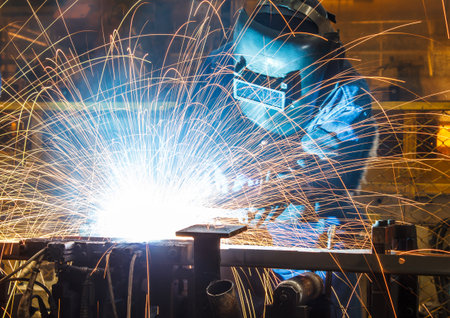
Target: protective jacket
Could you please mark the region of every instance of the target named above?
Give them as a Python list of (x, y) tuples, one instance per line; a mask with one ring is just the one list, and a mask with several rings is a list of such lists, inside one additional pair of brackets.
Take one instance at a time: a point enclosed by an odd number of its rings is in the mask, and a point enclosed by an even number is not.
[[(272, 57), (279, 57), (279, 49), (286, 44), (281, 39), (278, 44), (266, 36), (269, 32), (240, 37), (247, 28), (256, 32), (259, 26), (250, 29), (247, 19), (234, 39), (237, 43), (231, 42), (211, 53), (199, 70), (194, 95), (201, 119), (212, 127), (210, 137), (223, 150), (224, 156), (230, 156), (231, 168), (239, 170), (235, 175), (245, 175), (242, 182), (250, 186), (261, 183), (251, 179), (260, 178), (254, 168), (276, 173), (280, 189), (292, 192), (286, 203), (287, 207), (281, 215), (277, 215), (277, 221), (265, 223), (275, 245), (300, 247), (320, 245), (321, 237), (334, 225), (339, 225), (343, 220), (364, 218), (350, 196), (359, 188), (367, 162), (376, 142), (376, 127), (371, 112), (371, 98), (367, 83), (340, 54), (325, 63), (326, 70), (321, 78), (312, 80), (309, 71), (301, 73), (300, 89), (306, 84), (309, 89), (308, 98), (304, 98), (306, 109), (299, 116), (289, 117), (297, 110), (284, 112), (284, 101), (278, 114), (258, 109), (258, 103), (243, 107), (241, 100), (255, 101), (252, 90), (252, 76), (235, 79), (239, 64), (248, 56), (250, 71), (276, 79), (286, 77), (277, 73), (275, 68), (279, 61)], [(339, 297), (332, 296), (329, 316), (343, 316), (340, 299), (349, 304), (345, 314), (351, 317), (360, 317), (362, 307), (354, 295), (354, 290), (334, 278), (332, 284)], [(270, 97), (272, 86), (263, 85), (262, 94), (256, 100), (267, 101), (266, 106), (280, 105)], [(275, 273), (284, 280), (301, 273), (297, 271), (274, 269)], [(328, 15), (316, 0), (307, 0), (308, 4), (323, 16)], [(313, 70), (315, 65), (313, 61), (306, 61), (307, 65), (293, 66), (294, 70)], [(237, 85), (247, 79), (246, 91), (239, 95)], [(356, 287), (356, 275), (348, 275), (345, 281)], [(305, 217), (309, 210), (320, 218), (315, 222)], [(280, 54), (286, 65), (290, 66), (291, 57)], [(250, 69), (254, 61), (267, 68)], [(308, 43), (299, 44), (298, 49), (308, 49)], [(295, 103), (294, 107), (302, 107), (301, 103)], [(277, 209), (272, 209), (271, 213), (276, 213)], [(256, 43), (243, 43), (252, 40)], [(268, 69), (272, 63), (274, 69)], [(266, 220), (272, 218), (264, 216)], [(285, 187), (284, 182), (290, 186)]]
[[(319, 86), (316, 102), (317, 111), (313, 117), (307, 119), (308, 123), (299, 131), (291, 135), (279, 134), (267, 131), (245, 117), (231, 94), (234, 68), (236, 63), (233, 53), (233, 43), (229, 43), (210, 54), (200, 69), (195, 98), (206, 110), (202, 114), (214, 129), (215, 138), (219, 141), (225, 141), (231, 152), (242, 151), (250, 155), (251, 160), (279, 166), (283, 165), (287, 173), (291, 173), (302, 181), (302, 189), (312, 189), (308, 195), (309, 199), (313, 201), (318, 198), (331, 197), (335, 199), (321, 205), (329, 205), (320, 211), (322, 216), (334, 216), (340, 218), (348, 218), (357, 217), (353, 204), (346, 204), (336, 198), (351, 193), (359, 188), (367, 161), (375, 142), (376, 128), (371, 112), (371, 99), (367, 83), (352, 67), (348, 61), (338, 61), (329, 63), (325, 78)], [(248, 165), (249, 161), (243, 160), (243, 166)]]

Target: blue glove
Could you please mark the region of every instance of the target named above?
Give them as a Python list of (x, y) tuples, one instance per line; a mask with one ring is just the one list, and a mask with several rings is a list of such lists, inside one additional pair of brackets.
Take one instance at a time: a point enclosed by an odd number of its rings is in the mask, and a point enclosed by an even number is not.
[(248, 213), (248, 217), (249, 225), (256, 227), (264, 226), (271, 222), (275, 222), (279, 217), (283, 215), (287, 207), (287, 204), (276, 204), (278, 205), (269, 206), (265, 208), (261, 208), (250, 210)]
[(233, 178), (226, 174), (222, 168), (215, 166), (213, 168), (213, 184), (215, 187), (217, 192), (221, 194), (230, 194), (234, 193), (235, 194), (245, 190), (249, 188), (259, 186), (262, 182), (259, 180), (250, 178), (243, 174), (239, 173)]
[(309, 154), (318, 156), (321, 159), (327, 159), (334, 156), (338, 155), (339, 145), (341, 142), (335, 135), (324, 130), (320, 128), (316, 128), (315, 130), (307, 134), (303, 137), (301, 141), (302, 147), (305, 152)]
[(249, 187), (252, 187), (257, 186), (261, 184), (260, 180), (250, 178), (243, 174), (239, 173), (238, 173), (236, 177), (234, 179), (232, 183), (231, 191), (232, 193), (236, 193), (244, 190)]

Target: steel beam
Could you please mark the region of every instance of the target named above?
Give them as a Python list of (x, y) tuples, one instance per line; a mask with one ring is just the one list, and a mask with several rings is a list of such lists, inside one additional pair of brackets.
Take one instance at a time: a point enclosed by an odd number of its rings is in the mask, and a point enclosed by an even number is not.
[(374, 254), (369, 250), (344, 250), (298, 249), (249, 246), (251, 247), (227, 246), (222, 246), (221, 251), (222, 266), (255, 267), (311, 270), (336, 271), (366, 273), (402, 274), (421, 275), (441, 275), (446, 276), (450, 275), (450, 256), (431, 254), (411, 255), (411, 253), (385, 254)]

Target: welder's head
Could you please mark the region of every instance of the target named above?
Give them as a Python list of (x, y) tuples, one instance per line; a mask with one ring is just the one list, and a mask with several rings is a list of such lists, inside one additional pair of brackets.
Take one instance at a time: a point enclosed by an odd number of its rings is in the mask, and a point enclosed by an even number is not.
[(315, 0), (267, 0), (259, 2), (252, 12), (240, 11), (234, 34), (234, 55), (236, 62), (233, 84), (234, 96), (238, 101), (243, 113), (251, 120), (263, 128), (281, 135), (289, 135), (304, 128), (314, 116), (318, 107), (314, 101), (320, 96), (319, 89), (330, 61), (343, 57), (338, 34), (331, 25), (335, 17), (329, 13)]

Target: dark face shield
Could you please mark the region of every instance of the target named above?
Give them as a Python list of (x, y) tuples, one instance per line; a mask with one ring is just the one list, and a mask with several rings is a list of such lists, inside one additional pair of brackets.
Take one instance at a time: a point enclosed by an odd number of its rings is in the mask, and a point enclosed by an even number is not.
[[(250, 19), (243, 9), (239, 15), (234, 35), (235, 45), (234, 55), (239, 62), (236, 64), (233, 85), (233, 95), (238, 101), (243, 112), (249, 119), (266, 129), (279, 134), (290, 134), (305, 127), (317, 111), (314, 101), (319, 93), (320, 84), (323, 80), (327, 62), (334, 57), (333, 51), (340, 47), (336, 41), (320, 35), (303, 33), (282, 33)], [(333, 34), (333, 39), (338, 35)]]
[[(238, 64), (235, 69), (235, 75), (233, 81), (233, 92), (235, 100), (244, 101), (250, 103), (255, 103), (261, 106), (284, 112), (290, 105), (301, 97), (301, 77), (299, 71), (293, 72), (282, 78), (277, 78), (252, 72), (243, 65), (240, 67)], [(241, 63), (245, 62), (242, 57)]]

